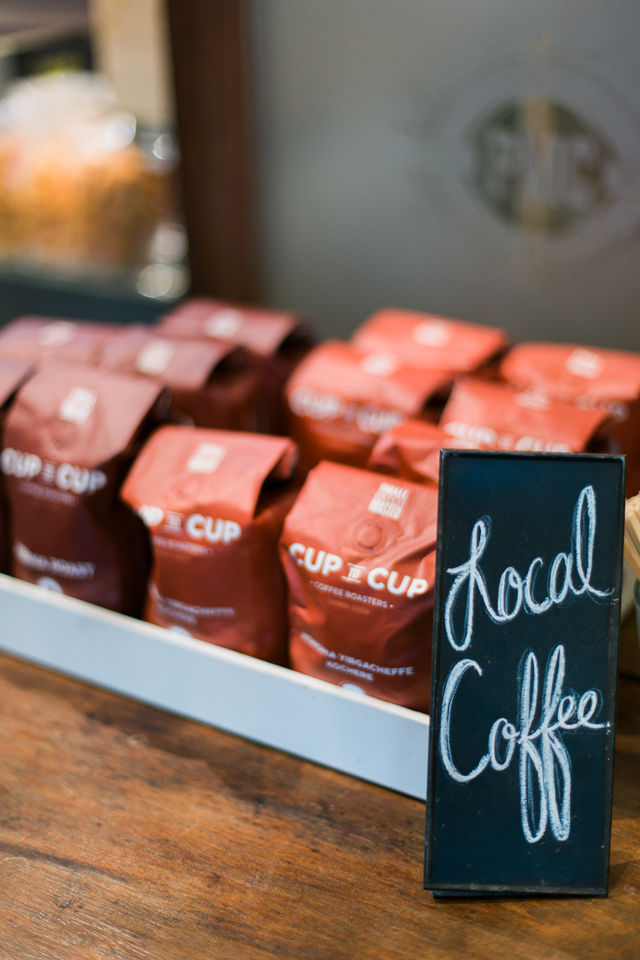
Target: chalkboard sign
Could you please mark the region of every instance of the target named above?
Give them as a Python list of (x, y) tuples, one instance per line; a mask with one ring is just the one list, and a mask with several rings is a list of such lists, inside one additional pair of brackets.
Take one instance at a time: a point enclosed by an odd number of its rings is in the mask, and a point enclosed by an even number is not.
[(613, 745), (624, 506), (624, 458), (615, 456), (442, 451), (428, 790), (425, 886), (437, 895), (521, 893), (606, 895), (610, 836)]

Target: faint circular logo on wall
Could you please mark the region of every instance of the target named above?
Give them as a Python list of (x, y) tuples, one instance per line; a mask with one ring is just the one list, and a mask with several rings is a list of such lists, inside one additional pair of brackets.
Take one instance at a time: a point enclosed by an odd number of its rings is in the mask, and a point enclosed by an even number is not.
[(421, 129), (421, 179), (433, 203), (482, 254), (514, 261), (524, 272), (570, 277), (617, 255), (638, 239), (640, 220), (640, 121), (616, 91), (578, 66), (561, 62), (549, 45), (540, 44), (529, 60), (493, 63), (471, 75), (434, 107)]

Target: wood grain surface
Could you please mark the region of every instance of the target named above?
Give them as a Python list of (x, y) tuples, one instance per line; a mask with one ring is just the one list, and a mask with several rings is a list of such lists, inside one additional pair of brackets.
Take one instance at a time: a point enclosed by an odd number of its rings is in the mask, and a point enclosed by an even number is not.
[(629, 678), (620, 680), (610, 898), (436, 902), (421, 888), (424, 804), (4, 656), (0, 663), (0, 960), (239, 960), (274, 957), (288, 960), (506, 958), (510, 960), (637, 960), (640, 955), (640, 681)]

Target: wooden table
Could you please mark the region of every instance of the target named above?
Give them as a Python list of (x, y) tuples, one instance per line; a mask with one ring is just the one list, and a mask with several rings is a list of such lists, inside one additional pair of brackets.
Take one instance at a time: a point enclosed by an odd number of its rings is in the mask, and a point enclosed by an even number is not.
[[(638, 960), (640, 956), (640, 680), (626, 677), (620, 684), (610, 898), (436, 902), (421, 887), (424, 804), (6, 657), (0, 657), (0, 960), (247, 960), (276, 957), (286, 960), (402, 960), (458, 958)], [(638, 647), (632, 623), (626, 627), (627, 664), (634, 673)]]

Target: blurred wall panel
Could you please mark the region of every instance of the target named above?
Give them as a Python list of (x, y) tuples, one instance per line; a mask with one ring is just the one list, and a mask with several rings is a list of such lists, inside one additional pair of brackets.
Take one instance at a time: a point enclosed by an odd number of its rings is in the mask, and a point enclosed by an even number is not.
[(391, 303), (504, 326), (517, 338), (569, 339), (639, 349), (640, 269), (640, 61), (637, 56), (640, 4), (633, 0), (477, 0), (259, 0), (253, 6), (254, 71), (259, 133), (262, 265), (267, 299), (316, 316), (325, 333), (345, 334), (377, 307)]

